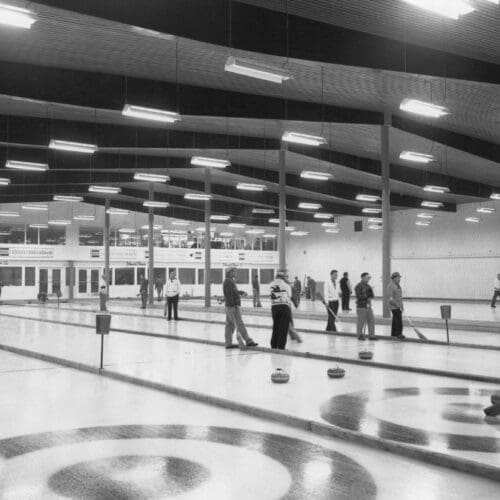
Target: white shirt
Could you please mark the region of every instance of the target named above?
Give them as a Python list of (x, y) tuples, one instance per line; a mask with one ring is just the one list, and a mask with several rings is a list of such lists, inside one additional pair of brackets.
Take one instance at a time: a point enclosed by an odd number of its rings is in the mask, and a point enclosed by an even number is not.
[(500, 280), (497, 278), (495, 281), (495, 290), (496, 290), (500, 291)]
[(280, 305), (290, 305), (291, 288), (290, 285), (280, 278), (276, 278), (270, 285), (271, 295), (271, 306)]
[(330, 278), (327, 283), (325, 300), (329, 302), (332, 301), (338, 301), (339, 299), (339, 288), (336, 281), (334, 284)]
[(177, 278), (173, 279), (173, 280), (169, 278), (166, 283), (165, 287), (165, 292), (167, 297), (173, 297), (180, 294), (180, 283), (178, 279)]

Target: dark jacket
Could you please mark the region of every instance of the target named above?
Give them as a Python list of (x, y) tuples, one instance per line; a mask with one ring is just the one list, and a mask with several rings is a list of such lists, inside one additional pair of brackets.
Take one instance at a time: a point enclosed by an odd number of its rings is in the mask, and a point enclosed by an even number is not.
[(252, 279), (252, 288), (255, 290), (260, 291), (260, 285), (257, 276), (254, 276)]
[(355, 290), (356, 300), (356, 304), (358, 308), (367, 308), (369, 302), (374, 296), (373, 290), (371, 286), (361, 281), (356, 285)]
[(139, 293), (148, 293), (148, 281), (149, 280), (145, 279), (141, 282), (140, 286), (140, 290)]
[(228, 307), (241, 306), (241, 301), (240, 296), (236, 284), (232, 278), (226, 277), (223, 284), (223, 292), (225, 300), (225, 305)]
[(350, 293), (349, 282), (349, 278), (345, 277), (342, 277), (340, 281), (340, 287), (342, 292)]

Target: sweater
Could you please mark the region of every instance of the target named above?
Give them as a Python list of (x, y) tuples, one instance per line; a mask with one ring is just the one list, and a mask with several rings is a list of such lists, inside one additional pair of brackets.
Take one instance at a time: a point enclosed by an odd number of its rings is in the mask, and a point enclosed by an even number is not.
[(241, 305), (241, 301), (239, 292), (237, 288), (236, 284), (232, 278), (226, 277), (223, 284), (223, 291), (225, 302), (226, 307), (233, 307)]
[(368, 284), (361, 281), (356, 285), (355, 290), (356, 300), (356, 304), (358, 308), (367, 308), (371, 301), (374, 296), (372, 287)]

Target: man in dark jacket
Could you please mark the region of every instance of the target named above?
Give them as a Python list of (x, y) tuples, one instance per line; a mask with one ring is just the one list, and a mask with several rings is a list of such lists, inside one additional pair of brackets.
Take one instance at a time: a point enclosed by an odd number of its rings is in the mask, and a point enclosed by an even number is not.
[(302, 286), (300, 281), (297, 276), (295, 278), (292, 287), (292, 301), (296, 308), (298, 308), (300, 303)]
[(140, 288), (139, 293), (141, 300), (141, 309), (145, 309), (147, 304), (148, 292), (148, 281), (145, 277), (141, 275), (140, 280)]
[(262, 305), (260, 301), (260, 286), (257, 273), (254, 273), (252, 280), (253, 300), (253, 307), (262, 307)]
[(249, 336), (242, 319), (240, 310), (241, 302), (240, 295), (235, 282), (236, 268), (233, 267), (228, 269), (223, 285), (223, 291), (225, 302), (226, 321), (225, 326), (225, 345), (226, 349), (238, 348), (238, 344), (233, 344), (232, 339), (235, 327), (237, 331), (237, 336), (241, 336), (246, 343), (246, 347), (253, 347), (258, 345)]
[(351, 311), (350, 306), (350, 296), (352, 293), (352, 287), (349, 278), (348, 273), (344, 272), (341, 281), (340, 279), (340, 284), (342, 303), (342, 311)]
[(375, 336), (375, 325), (373, 311), (371, 305), (372, 300), (374, 297), (373, 289), (369, 284), (371, 277), (367, 272), (361, 273), (361, 281), (356, 285), (355, 290), (357, 310), (357, 334), (359, 340), (366, 340), (364, 333), (365, 325), (368, 325), (369, 338), (372, 340), (378, 340)]

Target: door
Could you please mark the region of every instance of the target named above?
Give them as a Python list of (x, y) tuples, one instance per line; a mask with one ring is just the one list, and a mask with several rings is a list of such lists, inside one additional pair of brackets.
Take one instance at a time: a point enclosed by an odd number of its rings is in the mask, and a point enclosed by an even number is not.
[(39, 269), (39, 293), (48, 293), (48, 269)]
[(87, 269), (79, 269), (78, 272), (78, 293), (86, 295), (87, 293), (87, 273), (88, 275)]
[(97, 269), (92, 269), (91, 272), (90, 290), (91, 294), (93, 294), (98, 293), (99, 289), (99, 270)]
[(52, 286), (51, 293), (55, 294), (57, 295), (61, 290), (61, 269), (53, 269), (52, 272)]

